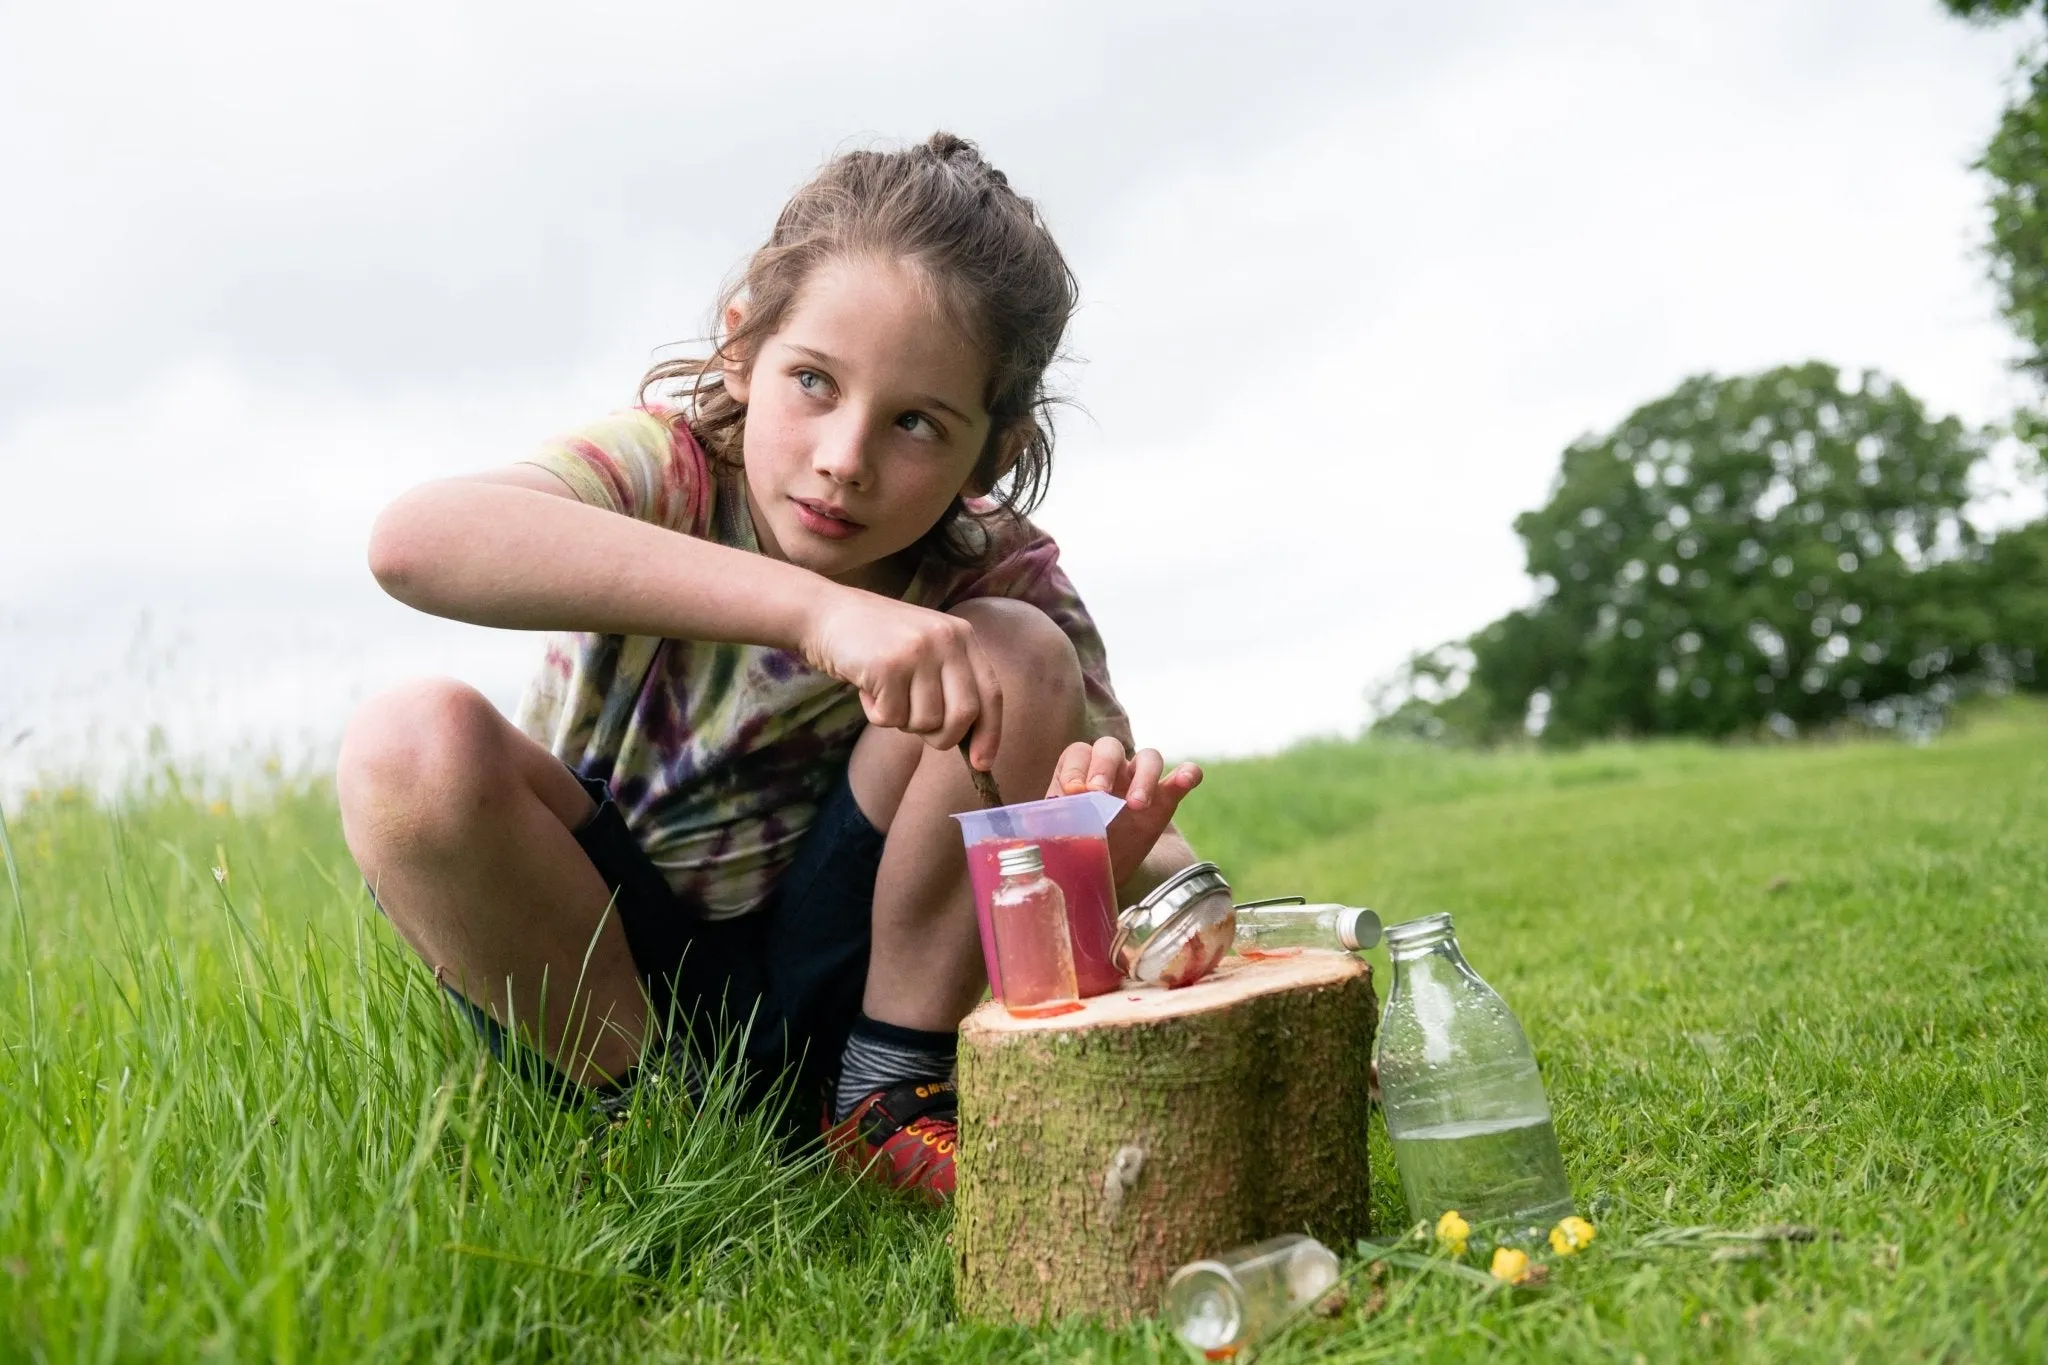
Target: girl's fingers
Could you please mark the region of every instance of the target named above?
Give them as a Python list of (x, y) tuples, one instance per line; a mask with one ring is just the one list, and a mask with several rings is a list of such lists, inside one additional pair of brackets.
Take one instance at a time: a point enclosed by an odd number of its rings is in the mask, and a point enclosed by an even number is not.
[(1152, 803), (1164, 760), (1156, 749), (1146, 748), (1138, 753), (1131, 766), (1131, 777), (1125, 796), (1127, 804), (1134, 809), (1144, 809)]
[(1170, 821), (1180, 803), (1202, 780), (1202, 771), (1197, 764), (1183, 762), (1159, 781), (1151, 803), (1155, 813)]
[(1067, 746), (1056, 764), (1050, 796), (1078, 794), (1086, 789), (1088, 770), (1093, 751), (1092, 747), (1087, 741), (1075, 741)]
[(975, 767), (993, 773), (997, 761), (1004, 715), (1004, 699), (1001, 682), (994, 668), (977, 643), (970, 641), (966, 660), (976, 700), (969, 756)]
[(1072, 795), (1092, 788), (1122, 795), (1133, 808), (1142, 809), (1163, 800), (1175, 803), (1203, 780), (1200, 766), (1186, 761), (1163, 774), (1164, 760), (1156, 749), (1141, 750), (1134, 759), (1126, 759), (1122, 743), (1111, 736), (1092, 742), (1076, 741), (1067, 745), (1056, 765), (1048, 795)]
[(937, 732), (944, 730), (948, 710), (945, 684), (942, 672), (921, 670), (910, 681), (908, 715), (903, 728), (937, 747), (951, 747), (940, 742), (941, 737)]
[(1088, 789), (1109, 792), (1119, 792), (1121, 781), (1125, 775), (1126, 753), (1120, 740), (1112, 736), (1103, 736), (1095, 741), (1092, 747), (1085, 784)]
[(942, 673), (944, 718), (942, 725), (931, 741), (935, 748), (954, 748), (971, 733), (979, 714), (980, 701), (977, 681), (970, 663), (963, 659), (947, 663)]
[(901, 679), (887, 679), (873, 691), (862, 693), (863, 707), (870, 723), (889, 728), (903, 728), (909, 717), (910, 708), (907, 688)]

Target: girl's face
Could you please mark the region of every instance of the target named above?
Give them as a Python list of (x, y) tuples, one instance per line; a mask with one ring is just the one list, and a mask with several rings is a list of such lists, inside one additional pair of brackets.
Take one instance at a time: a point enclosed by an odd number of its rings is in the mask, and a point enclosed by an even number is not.
[(966, 486), (991, 429), (982, 401), (987, 365), (979, 350), (958, 333), (911, 270), (898, 262), (865, 258), (835, 261), (816, 269), (750, 365), (726, 371), (728, 391), (747, 407), (743, 457), (750, 507), (762, 551), (850, 585), (899, 593), (908, 576), (892, 559), (926, 534)]

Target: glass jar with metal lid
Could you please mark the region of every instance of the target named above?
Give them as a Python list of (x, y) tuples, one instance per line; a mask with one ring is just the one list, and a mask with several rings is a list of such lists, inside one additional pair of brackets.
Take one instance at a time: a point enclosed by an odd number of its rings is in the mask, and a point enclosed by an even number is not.
[(1229, 885), (1214, 862), (1198, 862), (1172, 875), (1136, 904), (1120, 912), (1111, 958), (1127, 976), (1145, 983), (1176, 987), (1189, 985), (1207, 975), (1230, 949), (1235, 935), (1235, 913)]

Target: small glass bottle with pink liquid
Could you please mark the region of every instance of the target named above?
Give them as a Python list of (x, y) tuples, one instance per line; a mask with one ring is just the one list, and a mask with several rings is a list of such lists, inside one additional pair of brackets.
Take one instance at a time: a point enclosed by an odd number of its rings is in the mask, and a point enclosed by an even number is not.
[(1064, 897), (1059, 887), (1045, 875), (1042, 853), (1036, 844), (1022, 844), (1001, 849), (998, 855), (999, 882), (990, 898), (990, 916), (1002, 986), (1002, 1004), (1014, 1016), (1030, 1018), (1062, 1014), (1081, 1009)]

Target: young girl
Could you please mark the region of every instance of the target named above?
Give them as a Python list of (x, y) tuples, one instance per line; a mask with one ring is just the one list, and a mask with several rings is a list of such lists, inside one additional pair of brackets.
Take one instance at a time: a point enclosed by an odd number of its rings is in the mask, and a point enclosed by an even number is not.
[(714, 354), (654, 368), (635, 407), (551, 442), (522, 464), (412, 489), (381, 514), (368, 553), (377, 581), (412, 607), (484, 625), (555, 632), (514, 727), (473, 690), (452, 681), (417, 682), (370, 700), (349, 722), (337, 774), (346, 840), (391, 922), (498, 1046), (537, 1050), (555, 1082), (612, 1097), (672, 1054), (670, 1030), (702, 1049), (741, 1024), (756, 1094), (779, 1076), (816, 1087), (834, 1149), (892, 1183), (943, 1200), (953, 1188), (955, 1030), (986, 984), (962, 845), (952, 814), (978, 806), (968, 764), (993, 774), (1011, 800), (1094, 788), (1128, 800), (1111, 833), (1112, 862), (1126, 903), (1193, 858), (1170, 818), (1201, 772), (1138, 750), (1109, 683), (1102, 644), (1045, 535), (1024, 519), (1045, 488), (1053, 450), (1043, 381), (1075, 304), (1076, 282), (1034, 207), (966, 141), (941, 133), (909, 150), (841, 155), (793, 197), (720, 305)]

